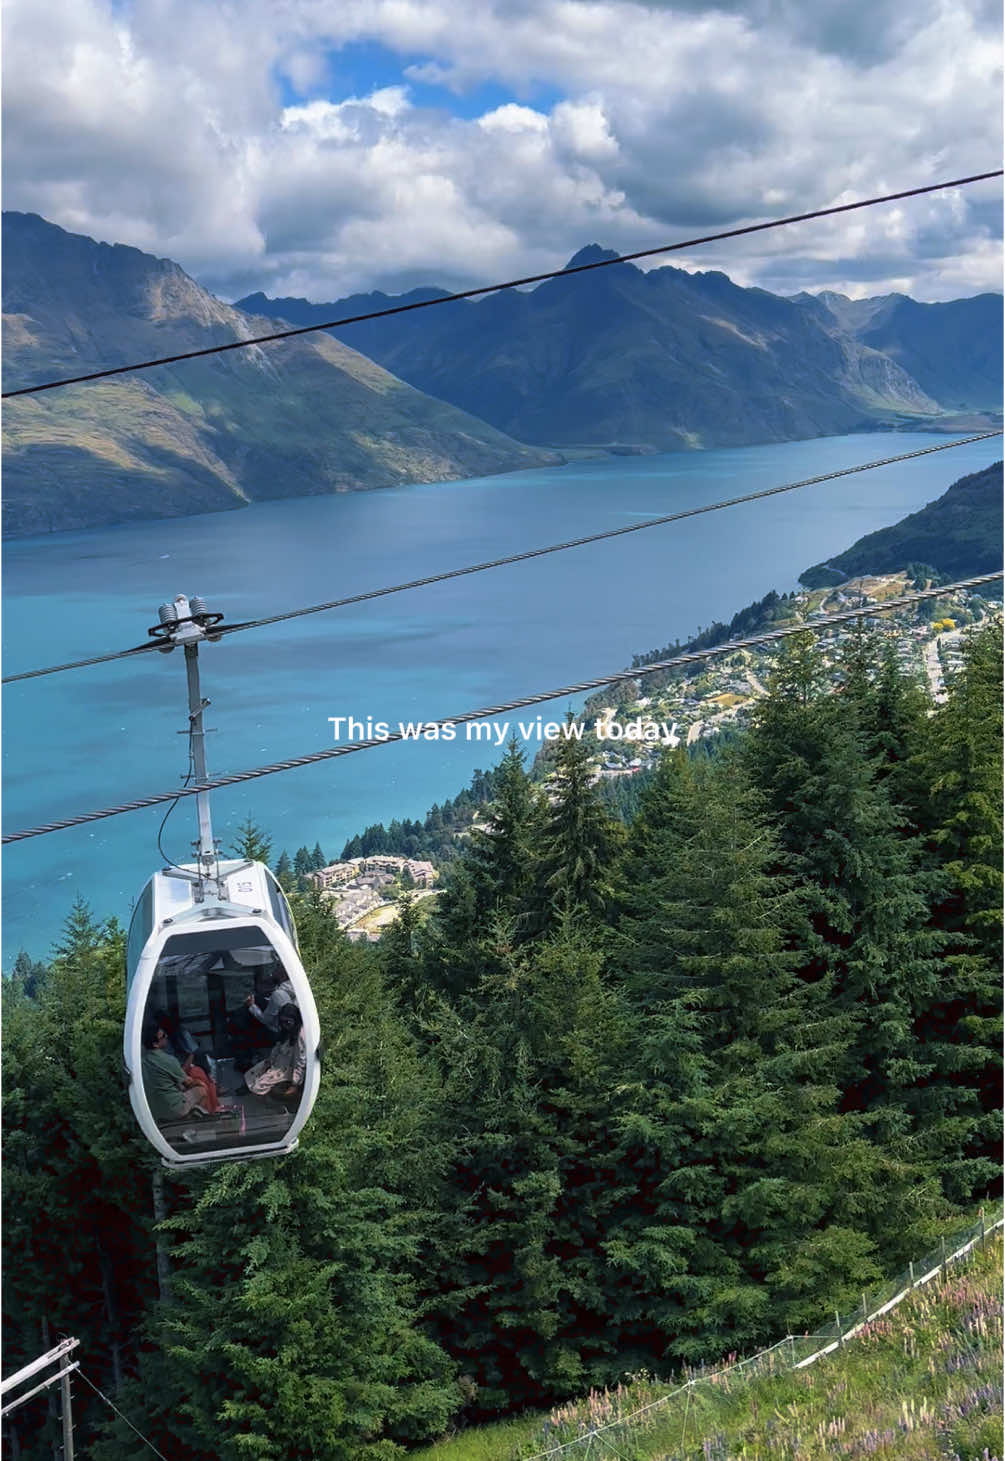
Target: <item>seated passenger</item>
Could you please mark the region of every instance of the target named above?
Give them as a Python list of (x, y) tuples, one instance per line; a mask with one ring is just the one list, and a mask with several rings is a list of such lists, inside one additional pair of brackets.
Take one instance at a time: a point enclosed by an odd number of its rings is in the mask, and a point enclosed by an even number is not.
[(165, 1048), (178, 1059), (179, 1063), (184, 1064), (186, 1058), (198, 1050), (198, 1044), (195, 1038), (184, 1024), (170, 1015), (166, 1009), (161, 1008), (154, 1011), (153, 1018), (167, 1034), (167, 1043)]
[(263, 1050), (271, 1049), (279, 1033), (278, 1015), (281, 1008), (295, 999), (293, 989), (284, 972), (278, 967), (255, 976), (255, 993), (245, 998), (243, 1007), (234, 1012), (227, 1024), (235, 1070), (245, 1072)]
[(280, 1100), (298, 1100), (304, 1084), (306, 1065), (306, 1051), (302, 1017), (298, 1007), (288, 1003), (279, 1010), (279, 1040), (273, 1047), (268, 1057), (247, 1071), (245, 1078), (248, 1089), (257, 1095), (270, 1095)]
[(167, 1035), (166, 1052), (175, 1056), (185, 1074), (202, 1089), (202, 1104), (211, 1115), (220, 1110), (216, 1079), (216, 1064), (206, 1052), (199, 1049), (196, 1039), (181, 1021), (173, 1018), (167, 1011), (161, 1009), (155, 1012), (154, 1018)]
[(152, 1020), (145, 1024), (142, 1035), (142, 1072), (145, 1094), (152, 1116), (158, 1124), (183, 1118), (193, 1111), (208, 1115), (208, 1110), (202, 1103), (204, 1089), (202, 1085), (184, 1072), (176, 1057), (168, 1052), (168, 1033), (158, 1021)]
[(279, 1032), (279, 1015), (283, 1007), (294, 1002), (295, 998), (293, 986), (280, 966), (271, 972), (271, 992), (264, 1009), (260, 1008), (256, 996), (248, 996), (245, 1002), (249, 1015), (269, 1030), (275, 1037)]

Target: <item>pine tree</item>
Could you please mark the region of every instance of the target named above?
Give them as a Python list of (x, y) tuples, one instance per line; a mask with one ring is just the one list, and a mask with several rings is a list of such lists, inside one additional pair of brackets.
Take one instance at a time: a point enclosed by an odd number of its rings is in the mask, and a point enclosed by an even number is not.
[[(746, 759), (752, 776), (765, 790), (785, 849), (808, 900), (809, 919), (801, 945), (803, 978), (827, 981), (832, 1004), (853, 1021), (855, 1031), (840, 1078), (844, 1109), (862, 1112), (872, 1139), (913, 1172), (919, 1189), (931, 1194), (931, 1180), (943, 1180), (947, 1192), (958, 1184), (948, 1171), (958, 1160), (960, 1129), (953, 1112), (958, 1103), (944, 1052), (930, 1037), (930, 1019), (941, 1003), (948, 971), (946, 934), (930, 919), (935, 883), (918, 838), (909, 836), (905, 819), (891, 801), (892, 780), (882, 756), (871, 755), (854, 696), (821, 694), (819, 664), (809, 646), (798, 643), (781, 657), (779, 670), (747, 744)], [(909, 1237), (890, 1220), (881, 1231), (892, 1261), (899, 1258)], [(915, 1210), (930, 1217), (932, 1210), (928, 1195)]]
[(876, 774), (880, 780), (889, 780), (888, 793), (906, 819), (902, 830), (905, 835), (915, 836), (913, 812), (920, 790), (913, 761), (927, 740), (931, 700), (919, 677), (900, 667), (890, 642), (878, 640), (873, 629), (856, 620), (838, 661), (842, 696), (847, 707), (853, 709), (864, 753), (876, 762)]
[(513, 739), (498, 769), (496, 796), (481, 827), (474, 829), (461, 857), (451, 867), (444, 891), (438, 899), (432, 938), (426, 949), (426, 977), (428, 984), (458, 999), (473, 990), (493, 957), (491, 941), (486, 943), (486, 932), (493, 922), (505, 931), (502, 943), (519, 942), (528, 932), (528, 908), (533, 896), (535, 843), (541, 823), (540, 799), (523, 768), (523, 755)]
[(61, 940), (53, 946), (52, 955), (54, 959), (70, 960), (84, 958), (101, 948), (106, 942), (106, 932), (96, 920), (86, 900), (77, 895), (70, 913), (64, 921)]
[(533, 849), (541, 818), (540, 798), (524, 770), (522, 752), (513, 737), (498, 770), (495, 797), (482, 827), (473, 831), (467, 861), (475, 891), (475, 904), (478, 917), (495, 914), (512, 921), (517, 932), (525, 912), (533, 877)]
[[(5, 1220), (4, 1225), (5, 1363), (12, 1371), (48, 1347), (44, 1335), (73, 1332), (91, 1357), (90, 1372), (102, 1389), (115, 1390), (125, 1371), (131, 1338), (155, 1285), (150, 1238), (150, 1154), (131, 1113), (121, 1061), (125, 993), (124, 940), (120, 930), (105, 934), (79, 898), (66, 924), (64, 940), (34, 998), (28, 998), (18, 982), (3, 980), (3, 1093)], [(89, 1394), (75, 1397), (74, 1411), (80, 1444), (85, 1446), (103, 1409)], [(30, 1445), (21, 1429), (22, 1456), (52, 1454)]]
[(432, 1303), (443, 1341), (477, 1387), (474, 1413), (484, 1415), (547, 1401), (614, 1378), (624, 1367), (609, 1309), (608, 1265), (602, 1246), (606, 1213), (619, 1195), (610, 1185), (606, 1152), (619, 1041), (614, 1000), (601, 986), (598, 956), (567, 925), (549, 942), (497, 947), (475, 994), (459, 1012), (446, 1006), (430, 1017), (433, 1050), (444, 1072), (446, 1111), (452, 1114), (456, 1203), (450, 1243)]
[[(858, 1215), (881, 1206), (892, 1179), (879, 1155), (858, 1135), (858, 1118), (839, 1115), (834, 1072), (843, 1065), (848, 1023), (826, 1009), (823, 986), (800, 982), (789, 938), (801, 915), (791, 879), (780, 875), (781, 849), (739, 764), (732, 757), (698, 764), (666, 757), (630, 835), (619, 884), (613, 951), (638, 1023), (634, 1109), (623, 1125), (630, 1137), (622, 1161), (638, 1187), (610, 1250), (646, 1287), (646, 1311), (664, 1347), (689, 1361), (762, 1341), (781, 1320), (804, 1323), (824, 1294), (845, 1303), (860, 1284), (880, 1276), (872, 1240)], [(854, 1189), (847, 1178), (856, 1163), (862, 1174)]]
[(309, 875), (313, 870), (312, 856), (309, 849), (305, 846), (301, 846), (297, 851), (294, 858), (294, 865), (295, 885), (298, 892), (307, 893), (312, 886)]
[(32, 999), (37, 997), (45, 981), (48, 970), (45, 964), (31, 959), (23, 948), (16, 957), (12, 973), (12, 982), (18, 985), (27, 998)]
[(230, 848), (231, 855), (262, 863), (268, 866), (271, 856), (272, 842), (260, 825), (255, 822), (249, 813), (245, 820), (238, 827), (236, 836)]
[(1001, 961), (1002, 864), (1002, 802), (1001, 779), (1002, 716), (1002, 627), (999, 619), (966, 641), (962, 673), (950, 681), (949, 697), (930, 722), (926, 749), (918, 757), (929, 791), (925, 826), (953, 890), (940, 909), (946, 925), (967, 935), (990, 963)]
[(821, 671), (813, 649), (799, 640), (783, 653), (771, 694), (762, 706), (746, 751), (746, 762), (778, 819), (782, 842), (811, 901), (804, 973), (809, 977), (830, 976), (835, 997), (857, 1021), (858, 1032), (843, 1079), (848, 1104), (878, 1111), (888, 1107), (887, 1135), (906, 1129), (894, 1116), (898, 1092), (925, 1078), (929, 1070), (912, 1030), (913, 1020), (935, 993), (940, 975), (936, 958), (941, 941), (928, 926), (927, 879), (920, 866), (917, 845), (904, 840), (902, 819), (892, 804), (875, 759), (868, 754), (853, 701), (821, 693)]
[(293, 891), (296, 881), (292, 862), (285, 848), (281, 853), (276, 866), (276, 877), (285, 892)]
[(319, 842), (316, 843), (312, 853), (312, 870), (319, 870), (327, 865), (327, 860)]
[(605, 810), (592, 780), (591, 749), (573, 735), (556, 743), (554, 776), (549, 789), (550, 802), (538, 842), (538, 855), (534, 871), (535, 894), (531, 904), (533, 926), (538, 929), (553, 928), (560, 918), (575, 915), (580, 918), (601, 920), (609, 904), (611, 871), (621, 838), (621, 830)]
[(396, 996), (405, 1011), (419, 1011), (425, 1003), (426, 991), (422, 965), (417, 948), (417, 935), (421, 921), (414, 896), (407, 890), (403, 890), (395, 900), (397, 911), (396, 919), (383, 934), (379, 943), (379, 953), (388, 989)]
[(948, 698), (929, 722), (926, 745), (914, 760), (915, 769), (928, 794), (918, 813), (941, 877), (933, 919), (952, 938), (938, 992), (919, 1024), (919, 1037), (939, 1055), (941, 1082), (920, 1089), (915, 1099), (925, 1121), (934, 1127), (932, 1143), (949, 1196), (966, 1203), (998, 1179), (1000, 1169), (1002, 886), (1002, 634), (997, 621), (966, 641), (963, 672), (951, 681)]

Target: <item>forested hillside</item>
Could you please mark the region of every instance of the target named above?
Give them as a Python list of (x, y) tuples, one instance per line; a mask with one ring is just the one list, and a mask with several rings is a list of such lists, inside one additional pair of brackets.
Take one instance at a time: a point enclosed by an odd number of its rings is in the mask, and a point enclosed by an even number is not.
[[(381, 1458), (463, 1423), (550, 1404), (644, 1369), (657, 1374), (814, 1327), (926, 1246), (945, 1220), (999, 1183), (1002, 840), (1000, 625), (968, 640), (965, 667), (938, 710), (862, 630), (844, 647), (839, 694), (823, 681), (812, 635), (791, 640), (751, 730), (714, 759), (666, 754), (627, 828), (608, 816), (590, 783), (585, 745), (562, 742), (549, 795), (531, 783), (514, 748), (503, 762), (484, 821), (455, 860), (435, 918), (420, 926), (406, 895), (400, 920), (375, 947), (349, 945), (319, 901), (299, 900), (298, 927), (329, 1050), (320, 1098), (296, 1155), (162, 1178), (168, 1218), (153, 1232), (153, 1160), (133, 1125), (122, 1077), (123, 934), (78, 905), (48, 966), (21, 961), (4, 992), (6, 1371), (16, 1369), (66, 1332), (80, 1337), (82, 1368), (171, 1461)], [(132, 1461), (139, 1441), (86, 1387), (76, 1387), (79, 1454), (89, 1461)], [(43, 1396), (14, 1413), (20, 1458), (49, 1461), (56, 1433)]]
[(1001, 565), (1003, 528), (1003, 465), (1001, 461), (959, 479), (939, 498), (895, 524), (865, 536), (827, 562), (815, 565), (802, 574), (799, 581), (811, 588), (830, 586), (861, 574), (883, 574), (905, 570), (912, 564), (925, 565), (953, 579), (988, 572)]

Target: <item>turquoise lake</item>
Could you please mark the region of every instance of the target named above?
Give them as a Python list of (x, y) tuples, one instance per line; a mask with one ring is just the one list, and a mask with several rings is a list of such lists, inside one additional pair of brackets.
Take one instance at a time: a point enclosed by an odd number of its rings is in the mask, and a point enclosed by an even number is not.
[[(792, 589), (801, 570), (929, 502), (960, 477), (999, 458), (1000, 443), (990, 440), (589, 547), (233, 637), (201, 651), (210, 774), (236, 771), (332, 745), (331, 715), (399, 721), (438, 718), (627, 667), (633, 656), (729, 616), (770, 589)], [(936, 437), (908, 434), (858, 435), (759, 447), (608, 460), (505, 476), (257, 505), (239, 511), (16, 541), (4, 549), (4, 673), (140, 644), (161, 602), (180, 592), (200, 594), (231, 623), (333, 598), (934, 444)], [(11, 685), (4, 694), (4, 829), (15, 830), (179, 786), (187, 765), (184, 661), (175, 651)], [(500, 753), (462, 741), (387, 746), (214, 793), (214, 828), (225, 846), (249, 812), (273, 837), (274, 853), (320, 842), (330, 859), (367, 823), (420, 815), (463, 787), (475, 767), (494, 764)], [(84, 895), (97, 915), (128, 921), (132, 899), (156, 866), (161, 807), (10, 845), (4, 852), (4, 967), (20, 948), (45, 958), (76, 895)], [(195, 828), (194, 804), (187, 800), (168, 819), (163, 846), (173, 861), (188, 857)], [(566, 701), (542, 708), (560, 717)]]

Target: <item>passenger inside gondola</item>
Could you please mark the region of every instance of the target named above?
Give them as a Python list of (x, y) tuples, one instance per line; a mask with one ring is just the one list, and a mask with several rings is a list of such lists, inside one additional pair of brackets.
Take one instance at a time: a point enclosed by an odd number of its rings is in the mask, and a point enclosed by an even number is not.
[(255, 979), (255, 993), (246, 995), (243, 1005), (229, 1021), (228, 1032), (236, 1071), (246, 1072), (263, 1050), (271, 1049), (280, 1032), (279, 1017), (283, 1007), (293, 1002), (295, 997), (293, 987), (283, 969), (279, 965)]
[(185, 1072), (175, 1055), (168, 1049), (168, 1033), (157, 1019), (147, 1021), (142, 1033), (143, 1054), (142, 1061), (144, 1088), (151, 1113), (158, 1124), (182, 1119), (197, 1109), (204, 1114), (210, 1114), (202, 1102), (204, 1091), (202, 1084)]
[(144, 1081), (151, 1112), (166, 1139), (181, 1153), (202, 1149), (219, 1150), (280, 1139), (291, 1124), (303, 1092), (306, 1061), (301, 1012), (294, 1003), (294, 990), (272, 945), (256, 930), (247, 944), (247, 931), (216, 928), (172, 936), (165, 945), (147, 999), (148, 1020), (158, 1043), (144, 1048)]
[(294, 1003), (287, 1003), (279, 1010), (279, 1038), (267, 1057), (246, 1072), (245, 1081), (248, 1089), (256, 1095), (267, 1096), (283, 1102), (298, 1101), (303, 1087), (306, 1067), (306, 1056), (302, 1017), (299, 1009)]

